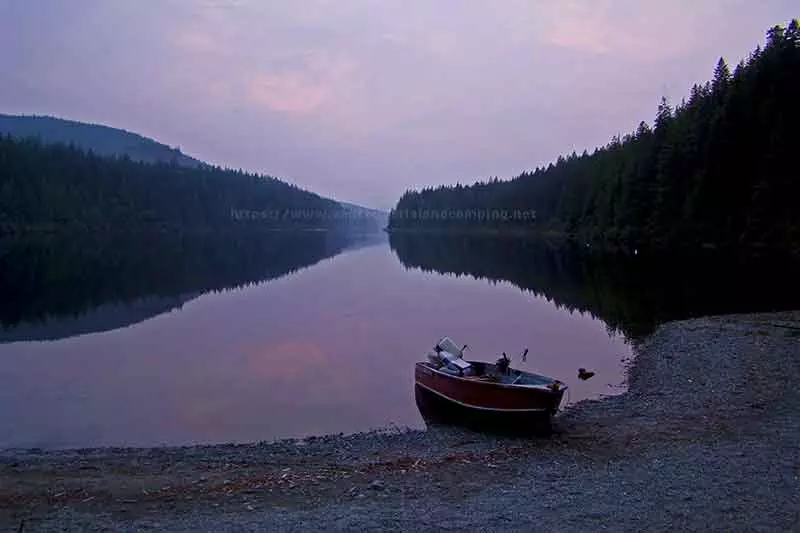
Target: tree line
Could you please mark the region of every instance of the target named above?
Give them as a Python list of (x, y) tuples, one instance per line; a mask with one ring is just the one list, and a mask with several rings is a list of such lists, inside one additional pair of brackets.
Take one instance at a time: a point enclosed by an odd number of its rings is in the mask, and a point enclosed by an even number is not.
[[(767, 33), (765, 47), (760, 46), (732, 69), (720, 58), (711, 81), (693, 86), (687, 97), (674, 107), (663, 97), (652, 126), (642, 121), (635, 131), (592, 151), (559, 157), (557, 161), (506, 181), (495, 179), (469, 185), (443, 186), (405, 192), (390, 214), (389, 230), (520, 231), (558, 234), (585, 241), (622, 245), (633, 248), (762, 246), (797, 249), (800, 244), (800, 210), (796, 205), (800, 190), (796, 150), (800, 120), (800, 31), (796, 18), (786, 26), (774, 26)], [(535, 213), (535, 216), (472, 217), (470, 213)], [(448, 217), (433, 216), (455, 209)]]
[(45, 145), (37, 139), (0, 136), (0, 233), (12, 234), (38, 230), (51, 231), (71, 229), (112, 230), (152, 230), (221, 229), (248, 227), (282, 229), (343, 228), (377, 229), (378, 222), (374, 218), (351, 215), (341, 204), (272, 177), (209, 166), (182, 166), (175, 163), (146, 163), (123, 157), (100, 156), (91, 151), (64, 144)]

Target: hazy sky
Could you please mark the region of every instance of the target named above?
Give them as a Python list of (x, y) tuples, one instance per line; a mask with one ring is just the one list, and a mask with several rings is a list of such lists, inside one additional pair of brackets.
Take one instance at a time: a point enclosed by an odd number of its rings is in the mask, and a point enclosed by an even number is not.
[(694, 82), (708, 79), (719, 56), (734, 64), (762, 41), (766, 29), (800, 15), (797, 0), (278, 0), (0, 0), (0, 112), (53, 115), (119, 127), (147, 135), (212, 163), (271, 174), (333, 198), (386, 208), (407, 188), (430, 184), (465, 182), (492, 176), (509, 177), (555, 159), (559, 154), (605, 144), (613, 134), (631, 132), (641, 119), (651, 122), (662, 93), (677, 102)]

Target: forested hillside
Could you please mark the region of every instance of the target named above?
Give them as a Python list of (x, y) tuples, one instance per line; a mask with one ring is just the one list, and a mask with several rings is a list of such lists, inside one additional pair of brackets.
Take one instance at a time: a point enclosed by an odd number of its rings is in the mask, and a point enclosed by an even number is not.
[(215, 229), (237, 227), (284, 228), (327, 228), (340, 227), (376, 229), (378, 222), (370, 218), (349, 216), (340, 204), (274, 178), (207, 166), (189, 167), (163, 163), (147, 164), (124, 158), (101, 157), (66, 145), (43, 145), (37, 140), (18, 140), (0, 136), (0, 233), (15, 233), (34, 230), (91, 229), (118, 230), (158, 229), (162, 230)]
[(173, 163), (184, 166), (199, 166), (203, 163), (184, 154), (179, 150), (140, 135), (123, 130), (102, 125), (85, 123), (45, 116), (17, 116), (0, 114), (0, 135), (7, 135), (17, 139), (37, 138), (44, 144), (71, 144), (79, 148), (101, 155), (121, 157), (128, 156), (131, 160), (153, 163)]
[(390, 229), (505, 230), (558, 233), (586, 240), (618, 243), (633, 247), (714, 246), (767, 246), (797, 248), (800, 244), (800, 211), (796, 204), (800, 191), (797, 157), (800, 121), (800, 32), (796, 19), (785, 28), (777, 25), (767, 32), (766, 45), (755, 50), (731, 70), (721, 58), (710, 82), (693, 86), (687, 98), (674, 107), (663, 99), (652, 126), (642, 122), (637, 130), (589, 153), (568, 155), (551, 164), (507, 181), (494, 180), (465, 186), (431, 188), (406, 192), (390, 215)]

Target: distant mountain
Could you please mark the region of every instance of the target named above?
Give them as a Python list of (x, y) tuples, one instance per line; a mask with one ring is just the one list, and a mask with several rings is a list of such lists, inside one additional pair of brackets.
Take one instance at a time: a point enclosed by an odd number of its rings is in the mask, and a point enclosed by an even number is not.
[[(134, 161), (148, 163), (173, 163), (185, 167), (210, 167), (211, 165), (182, 153), (179, 149), (173, 148), (149, 138), (125, 130), (102, 125), (86, 123), (47, 116), (0, 114), (0, 137), (7, 135), (17, 139), (38, 138), (42, 144), (71, 144), (84, 151), (90, 150), (97, 155), (118, 157), (127, 156)], [(344, 208), (347, 218), (375, 221), (375, 226), (385, 227), (388, 222), (388, 213), (344, 202), (337, 202)]]
[(175, 163), (181, 166), (194, 167), (204, 165), (204, 163), (183, 153), (178, 148), (173, 148), (149, 138), (117, 128), (68, 120), (46, 116), (17, 116), (0, 114), (0, 135), (9, 135), (15, 138), (39, 138), (43, 144), (72, 144), (84, 150), (90, 150), (99, 155), (120, 157), (126, 155), (133, 160), (148, 163)]
[(368, 208), (345, 202), (339, 202), (345, 212), (347, 217), (355, 219), (371, 220), (378, 224), (381, 229), (387, 226), (389, 219), (389, 212)]

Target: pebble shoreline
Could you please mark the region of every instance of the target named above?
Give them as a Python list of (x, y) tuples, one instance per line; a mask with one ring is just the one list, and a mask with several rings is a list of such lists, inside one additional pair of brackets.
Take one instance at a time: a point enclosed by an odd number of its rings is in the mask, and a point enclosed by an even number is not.
[(709, 530), (800, 531), (800, 311), (711, 317), (668, 323), (634, 347), (636, 356), (629, 370), (627, 393), (574, 405), (555, 418), (555, 435), (546, 439), (494, 437), (454, 428), (436, 428), (425, 431), (386, 431), (246, 445), (195, 446), (178, 448), (0, 451), (0, 529), (32, 531), (108, 530), (113, 531), (385, 531), (541, 531), (640, 531)]

